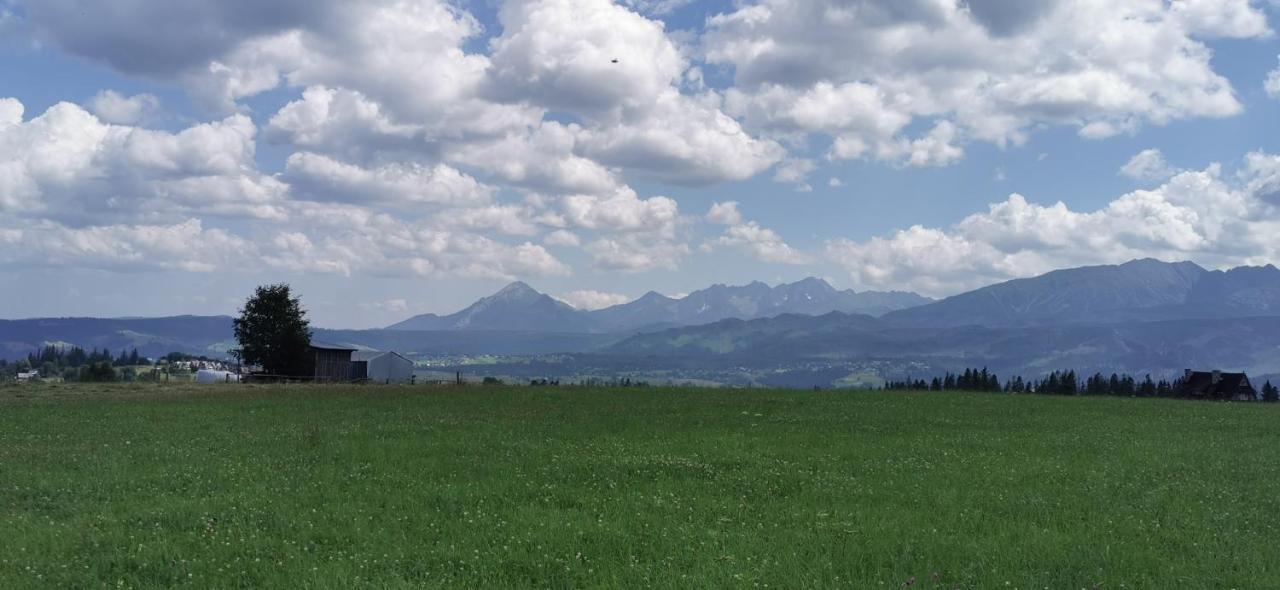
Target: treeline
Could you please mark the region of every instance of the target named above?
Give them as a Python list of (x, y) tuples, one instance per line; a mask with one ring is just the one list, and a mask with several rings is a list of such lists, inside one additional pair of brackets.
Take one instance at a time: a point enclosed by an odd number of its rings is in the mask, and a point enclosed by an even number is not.
[(917, 390), (940, 391), (954, 390), (967, 391), (1002, 391), (1002, 386), (998, 377), (984, 367), (980, 369), (967, 369), (961, 374), (946, 373), (944, 377), (934, 377), (931, 381), (906, 379), (901, 381), (888, 381), (883, 389), (890, 390)]
[(13, 363), (0, 360), (0, 375), (11, 379), (22, 373), (36, 372), (42, 378), (60, 378), (66, 381), (79, 381), (102, 382), (122, 379), (131, 380), (136, 373), (134, 367), (151, 364), (149, 360), (140, 356), (136, 348), (131, 350), (122, 350), (115, 356), (108, 349), (99, 350), (95, 348), (89, 351), (79, 347), (64, 347), (51, 345), (42, 348)]
[[(979, 391), (1060, 395), (1104, 395), (1130, 397), (1179, 397), (1182, 380), (1153, 380), (1149, 374), (1140, 381), (1131, 375), (1112, 373), (1109, 377), (1098, 372), (1081, 380), (1074, 370), (1054, 371), (1038, 380), (1025, 380), (1020, 376), (1013, 377), (1003, 382), (985, 367), (981, 369), (967, 369), (961, 374), (947, 373), (943, 378), (935, 377), (928, 381), (921, 379), (910, 379), (886, 382), (885, 390), (949, 391)], [(1261, 402), (1280, 402), (1280, 390), (1267, 381), (1260, 390)]]
[(27, 360), (31, 367), (38, 368), (50, 365), (56, 368), (78, 368), (88, 365), (99, 363), (107, 363), (114, 367), (135, 366), (145, 364), (151, 364), (149, 359), (140, 356), (136, 348), (129, 350), (121, 350), (119, 354), (114, 356), (108, 349), (99, 350), (95, 348), (88, 352), (80, 347), (62, 347), (49, 345), (42, 348), (39, 352), (28, 353)]
[[(106, 349), (99, 350), (95, 348), (88, 351), (78, 346), (70, 347), (49, 345), (14, 362), (0, 359), (0, 380), (12, 380), (22, 373), (37, 372), (40, 378), (60, 378), (64, 381), (86, 381), (90, 382), (131, 381), (153, 375), (150, 370), (139, 372), (137, 368), (151, 366), (151, 359), (141, 356), (136, 349), (121, 350), (117, 355)], [(215, 361), (207, 357), (171, 352), (159, 361), (168, 364), (191, 361)]]

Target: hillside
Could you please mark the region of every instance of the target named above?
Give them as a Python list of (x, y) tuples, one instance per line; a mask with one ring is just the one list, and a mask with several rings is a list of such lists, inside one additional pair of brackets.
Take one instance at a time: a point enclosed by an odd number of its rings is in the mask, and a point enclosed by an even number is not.
[(152, 318), (43, 318), (19, 320), (0, 320), (0, 358), (16, 358), (27, 354), (45, 345), (73, 345), (88, 349), (103, 348), (115, 351), (137, 348), (142, 355), (156, 357), (173, 351), (212, 356), (224, 356), (227, 350), (233, 347), (232, 318), (225, 316), (188, 316)]
[[(635, 336), (602, 349), (602, 357), (581, 356), (577, 361), (587, 365), (604, 363), (620, 370), (631, 366), (649, 369), (666, 365), (685, 367), (714, 367), (727, 372), (748, 368), (758, 371), (788, 371), (800, 367), (877, 367), (886, 374), (932, 374), (984, 365), (1002, 374), (1039, 375), (1052, 370), (1069, 368), (1084, 372), (1174, 375), (1189, 367), (1213, 367), (1262, 375), (1280, 373), (1280, 316), (1121, 322), (1110, 324), (1075, 324), (1020, 326), (900, 326), (865, 316), (833, 315), (818, 317), (788, 316), (748, 321), (728, 320), (704, 326), (667, 330)], [(813, 380), (791, 382), (798, 386), (831, 386), (830, 375)]]
[(955, 326), (970, 325), (994, 326), (1087, 323), (1106, 323), (1122, 321), (1242, 317), (1280, 314), (1280, 270), (1273, 266), (1235, 268), (1225, 271), (1209, 271), (1189, 262), (1167, 263), (1144, 258), (1123, 264), (1058, 270), (1036, 277), (1008, 281), (967, 292), (935, 302), (886, 314), (883, 318), (897, 325)]

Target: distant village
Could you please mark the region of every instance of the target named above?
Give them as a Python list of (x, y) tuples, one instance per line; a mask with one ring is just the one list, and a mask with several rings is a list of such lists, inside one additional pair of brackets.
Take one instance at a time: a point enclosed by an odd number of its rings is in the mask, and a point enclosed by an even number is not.
[[(136, 349), (113, 354), (106, 350), (50, 345), (14, 362), (0, 359), (0, 383), (69, 382), (187, 382), (211, 384), (250, 380), (340, 383), (416, 384), (415, 362), (398, 352), (365, 350), (338, 344), (311, 342), (307, 348), (306, 372), (287, 375), (264, 375), (261, 367), (241, 365), (227, 360), (175, 352), (156, 359), (141, 356)], [(1244, 372), (1186, 370), (1175, 379), (1153, 380), (1149, 375), (1140, 380), (1130, 375), (1092, 375), (1081, 379), (1074, 371), (1054, 371), (1038, 379), (1028, 380), (1018, 376), (1003, 380), (983, 367), (926, 379), (887, 380), (881, 389), (891, 391), (979, 391), (1047, 395), (1144, 397), (1241, 402), (1280, 402), (1280, 390), (1268, 381), (1257, 388)], [(531, 385), (560, 385), (560, 379), (533, 379)], [(481, 383), (502, 383), (490, 376)], [(632, 384), (629, 379), (617, 381), (618, 386)], [(456, 382), (463, 383), (460, 373)]]
[[(135, 348), (112, 355), (111, 351), (94, 349), (87, 351), (80, 347), (49, 345), (14, 362), (0, 359), (0, 382), (87, 382), (190, 381), (201, 383), (239, 381), (261, 373), (261, 367), (240, 364), (230, 361), (176, 352), (154, 359), (140, 355)], [(307, 374), (269, 375), (264, 377), (324, 382), (410, 383), (414, 381), (414, 362), (395, 351), (371, 351), (313, 341), (308, 350), (310, 361)]]

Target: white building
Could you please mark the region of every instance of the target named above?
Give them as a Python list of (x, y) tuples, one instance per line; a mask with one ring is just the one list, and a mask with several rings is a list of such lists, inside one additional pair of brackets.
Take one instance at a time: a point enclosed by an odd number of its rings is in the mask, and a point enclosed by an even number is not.
[(352, 371), (354, 379), (366, 379), (372, 383), (407, 383), (411, 381), (413, 373), (414, 365), (412, 361), (393, 351), (356, 351), (352, 356)]

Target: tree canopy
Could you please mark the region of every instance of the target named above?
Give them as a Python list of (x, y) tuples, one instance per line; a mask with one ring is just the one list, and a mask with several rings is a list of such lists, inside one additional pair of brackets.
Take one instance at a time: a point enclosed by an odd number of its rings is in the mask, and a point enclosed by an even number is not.
[(308, 351), (312, 334), (299, 298), (293, 297), (289, 284), (258, 286), (254, 294), (246, 302), (238, 317), (233, 322), (234, 333), (240, 347), (235, 353), (244, 363), (261, 366), (268, 374), (298, 376), (307, 374), (310, 362)]

